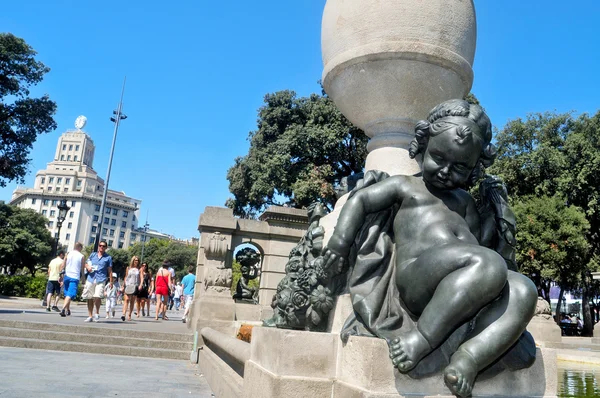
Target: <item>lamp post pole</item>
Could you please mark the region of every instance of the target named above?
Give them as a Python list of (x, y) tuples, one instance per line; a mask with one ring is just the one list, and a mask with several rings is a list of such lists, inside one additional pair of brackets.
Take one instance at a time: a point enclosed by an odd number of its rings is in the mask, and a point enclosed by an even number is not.
[(142, 247), (140, 263), (141, 264), (143, 263), (144, 255), (145, 243), (146, 239), (146, 235), (149, 225), (146, 219), (146, 222), (143, 227), (144, 229), (144, 233), (142, 241)]
[(94, 245), (94, 251), (98, 251), (98, 245), (100, 241), (103, 224), (104, 214), (106, 205), (106, 201), (109, 184), (112, 162), (116, 140), (120, 121), (126, 119), (126, 115), (122, 113), (122, 103), (126, 79), (124, 79), (120, 100), (117, 109), (113, 111), (113, 116), (109, 119), (116, 124), (115, 125), (109, 159), (107, 172), (101, 205), (100, 212), (99, 222)]
[(58, 230), (55, 237), (54, 258), (57, 255), (60, 236), (60, 231), (63, 223), (70, 208), (67, 204), (67, 203), (66, 199), (62, 199), (59, 205), (57, 206), (59, 211), (57, 219), (57, 226)]

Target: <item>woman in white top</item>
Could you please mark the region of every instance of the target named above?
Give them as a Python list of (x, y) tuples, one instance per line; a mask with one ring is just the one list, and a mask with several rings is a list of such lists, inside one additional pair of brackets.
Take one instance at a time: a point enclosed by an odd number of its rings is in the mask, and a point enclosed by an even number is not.
[(127, 313), (127, 320), (131, 321), (131, 316), (135, 304), (137, 300), (136, 298), (140, 282), (139, 259), (137, 256), (133, 256), (130, 262), (130, 264), (126, 271), (124, 282), (124, 293), (123, 314), (120, 320), (125, 321)]

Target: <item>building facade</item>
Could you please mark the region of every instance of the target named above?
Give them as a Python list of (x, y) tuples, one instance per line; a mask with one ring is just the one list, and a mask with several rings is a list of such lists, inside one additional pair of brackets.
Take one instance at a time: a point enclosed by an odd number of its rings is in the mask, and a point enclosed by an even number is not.
[(57, 224), (58, 210), (57, 206), (64, 198), (70, 208), (60, 230), (59, 242), (70, 250), (74, 247), (75, 242), (80, 242), (86, 245), (94, 243), (100, 220), (102, 220), (101, 238), (107, 241), (109, 247), (118, 248), (126, 248), (135, 243), (155, 238), (162, 239), (170, 239), (168, 235), (138, 227), (139, 214), (142, 201), (128, 196), (124, 192), (108, 189), (104, 214), (100, 214), (101, 202), (105, 187), (104, 181), (93, 168), (95, 149), (94, 142), (87, 133), (79, 129), (64, 132), (59, 138), (54, 158), (45, 169), (37, 172), (33, 189), (19, 186), (13, 193), (10, 205), (32, 209), (48, 218), (48, 228), (55, 238), (58, 231)]

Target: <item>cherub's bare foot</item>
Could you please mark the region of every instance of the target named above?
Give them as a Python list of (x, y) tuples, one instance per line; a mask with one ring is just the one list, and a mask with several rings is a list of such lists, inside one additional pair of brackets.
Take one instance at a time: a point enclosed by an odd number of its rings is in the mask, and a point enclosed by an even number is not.
[(453, 393), (461, 397), (466, 397), (470, 396), (472, 391), (474, 382), (478, 372), (476, 362), (470, 355), (465, 352), (458, 351), (452, 355), (451, 361), (444, 371), (444, 379), (446, 384)]
[(409, 332), (399, 334), (401, 335), (390, 342), (390, 357), (395, 367), (397, 367), (400, 372), (406, 373), (415, 367), (420, 361), (424, 357), (432, 351), (432, 349), (429, 343), (421, 333), (415, 328)]

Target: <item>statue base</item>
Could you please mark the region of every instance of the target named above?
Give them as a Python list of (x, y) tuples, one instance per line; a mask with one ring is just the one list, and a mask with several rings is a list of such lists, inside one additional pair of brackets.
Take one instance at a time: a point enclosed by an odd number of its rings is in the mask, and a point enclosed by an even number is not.
[[(445, 385), (441, 374), (417, 380), (400, 373), (393, 367), (389, 359), (388, 346), (384, 340), (366, 337), (350, 337), (348, 343), (343, 345), (338, 334), (255, 327), (252, 334), (251, 354), (245, 365), (243, 387), (244, 396), (276, 397), (349, 398), (394, 398), (420, 396), (454, 397)], [(475, 383), (473, 397), (557, 397), (557, 383), (556, 353), (553, 349), (538, 349), (536, 362), (530, 368), (512, 372), (506, 371), (487, 379), (482, 375)]]

